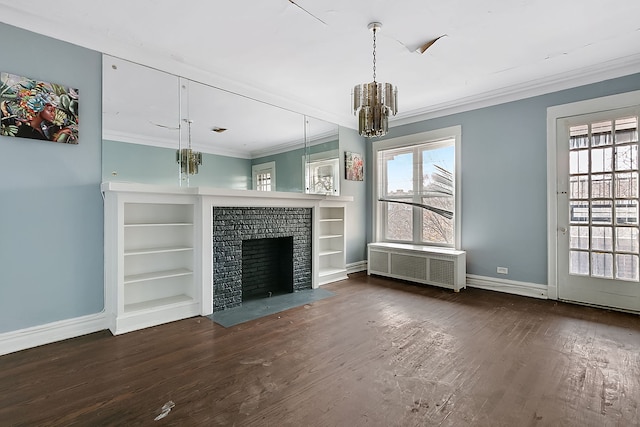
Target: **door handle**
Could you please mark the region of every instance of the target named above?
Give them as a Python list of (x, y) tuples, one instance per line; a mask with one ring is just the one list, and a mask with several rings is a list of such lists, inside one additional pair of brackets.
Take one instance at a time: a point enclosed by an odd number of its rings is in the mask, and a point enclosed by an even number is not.
[(567, 229), (566, 227), (558, 227), (558, 231), (562, 233), (564, 235), (566, 235)]

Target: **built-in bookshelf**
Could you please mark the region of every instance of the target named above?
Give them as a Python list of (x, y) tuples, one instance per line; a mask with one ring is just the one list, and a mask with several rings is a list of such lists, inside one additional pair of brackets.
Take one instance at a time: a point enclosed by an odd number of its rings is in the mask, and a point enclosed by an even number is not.
[(194, 243), (197, 226), (194, 222), (195, 199), (191, 196), (135, 193), (105, 191), (105, 272), (109, 326), (112, 333), (117, 334), (197, 315), (200, 313), (200, 290), (194, 279), (195, 247)]
[(320, 285), (347, 278), (346, 271), (345, 236), (345, 208), (344, 204), (338, 205), (334, 203), (327, 202), (321, 203), (318, 209), (318, 241), (317, 245), (318, 249), (318, 284)]

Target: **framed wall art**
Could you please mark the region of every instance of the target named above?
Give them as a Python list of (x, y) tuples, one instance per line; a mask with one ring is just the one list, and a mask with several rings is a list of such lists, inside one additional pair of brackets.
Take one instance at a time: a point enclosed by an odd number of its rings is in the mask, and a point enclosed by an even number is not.
[(361, 154), (347, 151), (345, 151), (345, 180), (364, 181), (364, 169), (363, 158)]
[(72, 144), (78, 144), (79, 102), (79, 93), (78, 89), (69, 88), (55, 83), (45, 82), (0, 71), (0, 135), (5, 136), (18, 137)]

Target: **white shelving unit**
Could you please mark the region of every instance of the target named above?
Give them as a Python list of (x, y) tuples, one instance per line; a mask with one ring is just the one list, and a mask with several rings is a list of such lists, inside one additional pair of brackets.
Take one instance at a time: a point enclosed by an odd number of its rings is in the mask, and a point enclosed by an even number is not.
[(193, 196), (177, 194), (158, 194), (138, 192), (113, 191), (111, 183), (104, 183), (103, 188), (105, 195), (105, 260), (106, 306), (111, 333), (118, 334), (198, 315), (201, 310), (200, 297), (201, 293), (200, 286), (196, 286), (195, 272), (196, 254), (196, 232), (201, 227), (195, 222), (196, 200)]
[(318, 277), (317, 281), (318, 285), (321, 285), (347, 278), (346, 265), (345, 242), (345, 208), (344, 204), (327, 202), (323, 202), (319, 204), (317, 226), (318, 227), (317, 242)]

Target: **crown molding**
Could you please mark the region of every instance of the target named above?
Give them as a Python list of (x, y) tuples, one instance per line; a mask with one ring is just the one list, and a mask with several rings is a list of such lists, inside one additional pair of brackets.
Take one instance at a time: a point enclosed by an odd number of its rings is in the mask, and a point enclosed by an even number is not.
[(533, 97), (625, 76), (640, 72), (640, 54), (635, 55), (604, 62), (593, 66), (558, 74), (524, 83), (510, 86), (459, 99), (451, 102), (438, 104), (407, 112), (396, 119), (390, 121), (390, 126), (394, 127), (458, 113), (474, 110)]

